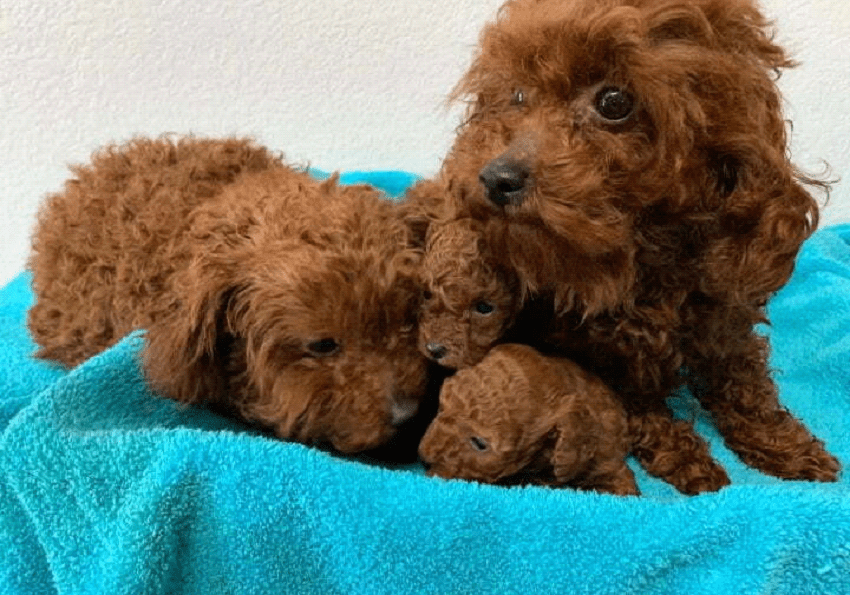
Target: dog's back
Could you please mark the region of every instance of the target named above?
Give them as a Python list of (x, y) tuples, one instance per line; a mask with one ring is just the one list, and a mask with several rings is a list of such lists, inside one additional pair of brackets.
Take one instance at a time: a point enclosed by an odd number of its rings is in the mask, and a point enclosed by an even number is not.
[(74, 177), (68, 180), (61, 192), (49, 196), (41, 209), (33, 240), (30, 260), (36, 303), (30, 311), (27, 324), (40, 349), (36, 356), (73, 366), (117, 341), (127, 332), (151, 322), (168, 303), (161, 298), (168, 292), (172, 273), (190, 257), (184, 240), (191, 210), (214, 197), (242, 173), (282, 167), (280, 159), (247, 139), (179, 139), (136, 139), (122, 146), (109, 146), (95, 153), (90, 164), (73, 167)]

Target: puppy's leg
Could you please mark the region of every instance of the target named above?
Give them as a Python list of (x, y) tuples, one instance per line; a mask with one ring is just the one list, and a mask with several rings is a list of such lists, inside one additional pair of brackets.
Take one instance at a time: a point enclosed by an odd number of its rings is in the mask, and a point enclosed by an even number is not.
[(719, 431), (730, 449), (737, 453), (744, 463), (768, 474), (787, 479), (826, 481), (836, 481), (840, 465), (837, 459), (825, 450), (823, 442), (812, 435), (804, 425), (779, 404), (776, 386), (771, 378), (767, 363), (768, 341), (750, 330), (747, 335), (736, 341), (725, 342), (727, 352), (703, 358), (691, 364), (698, 377), (692, 384), (692, 390), (704, 407), (712, 414)]
[[(59, 270), (53, 274), (60, 280), (52, 284), (56, 289), (39, 291), (40, 283), (49, 278), (50, 272), (35, 271), (35, 292), (38, 299), (28, 312), (27, 319), (28, 329), (40, 349), (34, 354), (37, 358), (56, 361), (70, 368), (113, 345), (127, 329), (116, 329), (114, 316), (111, 309), (112, 297), (110, 293), (111, 283), (105, 280), (101, 287), (92, 287), (98, 280), (90, 282), (94, 275), (90, 272), (81, 272), (73, 282), (63, 271)], [(71, 250), (65, 250), (66, 255)]]
[(43, 315), (42, 309), (33, 308), (29, 315), (29, 328), (33, 338), (40, 347), (34, 354), (36, 358), (56, 361), (69, 368), (75, 367), (83, 361), (113, 345), (117, 340), (110, 321), (103, 319), (85, 320), (79, 325), (72, 324), (76, 321), (64, 321), (61, 327), (51, 320), (46, 320), (50, 315)]
[(641, 494), (636, 482), (634, 474), (624, 461), (612, 461), (610, 468), (598, 475), (594, 475), (587, 483), (587, 489), (592, 489), (598, 492), (624, 496), (630, 495), (637, 496)]
[(688, 495), (717, 491), (731, 482), (725, 471), (711, 456), (708, 445), (695, 431), (690, 423), (674, 419), (668, 410), (659, 408), (652, 410), (643, 411), (630, 415), (630, 430), (634, 438), (632, 453), (647, 472), (671, 484), (679, 491)]

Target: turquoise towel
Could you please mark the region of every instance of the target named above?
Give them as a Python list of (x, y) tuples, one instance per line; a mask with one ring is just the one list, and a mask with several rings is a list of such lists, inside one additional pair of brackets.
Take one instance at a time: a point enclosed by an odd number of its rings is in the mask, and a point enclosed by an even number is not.
[[(850, 594), (850, 492), (846, 471), (837, 485), (784, 482), (743, 467), (720, 442), (712, 426), (684, 394), (671, 399), (680, 415), (692, 417), (735, 483), (721, 492), (688, 499), (635, 468), (644, 497), (637, 499), (538, 487), (504, 488), (428, 478), (416, 467), (388, 469), (261, 437), (232, 421), (154, 397), (144, 386), (135, 357), (142, 341), (138, 333), (70, 372), (28, 358), (34, 348), (23, 324), (30, 301), (29, 278), (23, 274), (0, 293), (0, 594), (60, 593), (151, 594), (476, 594), (789, 594)], [(784, 401), (847, 466), (850, 455), (850, 225), (819, 231), (805, 246), (792, 281), (771, 303), (773, 360)], [(367, 180), (394, 195), (415, 178), (404, 173), (369, 174)]]

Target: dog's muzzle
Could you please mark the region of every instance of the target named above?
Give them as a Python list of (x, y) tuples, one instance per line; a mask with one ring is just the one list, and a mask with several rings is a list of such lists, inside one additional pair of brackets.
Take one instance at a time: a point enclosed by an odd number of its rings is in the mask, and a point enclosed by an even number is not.
[(522, 203), (530, 182), (530, 169), (525, 163), (509, 156), (501, 156), (490, 161), (482, 168), (479, 174), (479, 179), (484, 187), (488, 200), (497, 206), (518, 205)]
[(398, 426), (411, 419), (418, 412), (419, 406), (419, 401), (410, 398), (396, 397), (391, 404), (391, 424), (394, 426)]

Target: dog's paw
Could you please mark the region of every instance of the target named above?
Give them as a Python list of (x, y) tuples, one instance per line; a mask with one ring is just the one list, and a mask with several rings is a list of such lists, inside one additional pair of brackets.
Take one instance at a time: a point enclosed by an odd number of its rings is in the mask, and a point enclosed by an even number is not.
[(737, 453), (744, 463), (765, 473), (782, 479), (827, 482), (836, 482), (841, 469), (841, 464), (838, 459), (828, 452), (820, 440), (813, 439), (808, 443), (793, 449), (788, 449), (780, 452), (772, 451), (767, 453), (759, 451), (747, 451)]
[(727, 473), (720, 465), (708, 460), (703, 464), (692, 464), (678, 471), (665, 479), (680, 492), (690, 496), (719, 491), (731, 483)]

